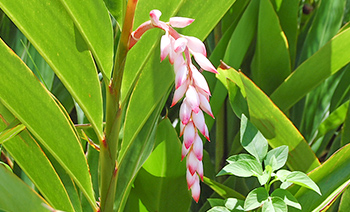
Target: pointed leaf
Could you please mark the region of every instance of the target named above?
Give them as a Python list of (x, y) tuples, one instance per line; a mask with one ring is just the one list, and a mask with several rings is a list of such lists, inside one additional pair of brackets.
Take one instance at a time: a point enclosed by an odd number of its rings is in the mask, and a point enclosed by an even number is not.
[(262, 211), (265, 212), (286, 212), (288, 211), (287, 204), (279, 197), (273, 197), (266, 202), (265, 202), (262, 208)]
[(311, 180), (305, 173), (298, 171), (293, 171), (286, 177), (286, 181), (289, 182), (305, 187), (310, 189), (316, 192), (320, 195), (322, 195), (320, 190), (316, 183)]
[(86, 116), (92, 124), (100, 139), (102, 140), (103, 131), (102, 126), (103, 111), (100, 85), (93, 59), (84, 40), (80, 34), (77, 28), (62, 4), (58, 1), (47, 2), (45, 3), (39, 0), (33, 0), (14, 2), (11, 0), (4, 0), (0, 2), (0, 7), (10, 18), (44, 58), (83, 110)]
[(232, 198), (236, 198), (240, 200), (243, 200), (245, 197), (243, 195), (232, 189), (211, 179), (204, 176), (203, 178), (203, 182), (207, 185), (223, 198), (227, 198), (231, 197)]
[[(338, 71), (344, 66), (350, 62), (350, 58), (346, 56), (350, 53), (350, 29), (346, 29), (334, 37), (319, 50), (298, 67), (274, 92), (271, 96), (271, 98), (276, 105), (283, 111), (287, 110), (314, 88), (330, 76)], [(293, 90), (293, 92), (289, 91)]]
[(242, 145), (245, 150), (251, 154), (261, 163), (265, 157), (268, 150), (268, 143), (266, 139), (263, 136), (256, 128), (247, 118), (243, 113), (241, 119), (240, 136), (240, 140)]
[(217, 176), (219, 176), (229, 174), (238, 176), (243, 177), (248, 177), (252, 176), (261, 175), (263, 174), (262, 166), (256, 159), (252, 160), (248, 160), (246, 159), (244, 160), (239, 160), (235, 162), (231, 163), (227, 165), (219, 172)]
[[(284, 145), (282, 146), (281, 146), (271, 150), (268, 152), (264, 161), (265, 166), (268, 165), (270, 165), (271, 166), (273, 171), (277, 170), (283, 167), (287, 161), (288, 157), (288, 146)], [(276, 160), (276, 163), (271, 163), (271, 161), (272, 159)]]
[(247, 211), (252, 210), (261, 206), (267, 200), (268, 200), (269, 195), (265, 188), (261, 187), (260, 187), (253, 190), (248, 194), (244, 204), (244, 210)]
[(296, 198), (288, 191), (283, 189), (277, 188), (279, 189), (274, 190), (271, 194), (272, 197), (277, 196), (281, 198), (287, 205), (301, 210), (301, 206), (298, 202)]
[(2, 144), (8, 140), (9, 140), (14, 137), (25, 129), (25, 126), (23, 124), (19, 124), (13, 127), (4, 129), (0, 134), (0, 144)]
[(0, 164), (0, 193), (2, 194), (0, 198), (0, 210), (11, 211), (29, 211), (48, 212), (49, 210), (44, 206), (49, 204), (36, 193), (27, 185), (22, 181), (14, 174), (11, 172), (4, 166)]
[(110, 79), (112, 70), (113, 60), (113, 37), (112, 26), (108, 11), (102, 0), (92, 1), (83, 5), (79, 0), (71, 1), (73, 0), (60, 0), (66, 10), (69, 14), (73, 21), (75, 25), (84, 39), (92, 53), (101, 71), (107, 79)]
[(0, 60), (0, 76), (1, 74), (0, 83), (2, 86), (0, 93), (1, 101), (10, 112), (16, 116), (27, 128), (50, 152), (65, 169), (74, 180), (87, 198), (92, 206), (96, 207), (89, 173), (85, 157), (71, 120), (67, 118), (66, 114), (53, 98), (49, 92), (42, 85), (30, 70), (22, 62), (1, 40), (0, 43), (0, 53), (5, 59)]

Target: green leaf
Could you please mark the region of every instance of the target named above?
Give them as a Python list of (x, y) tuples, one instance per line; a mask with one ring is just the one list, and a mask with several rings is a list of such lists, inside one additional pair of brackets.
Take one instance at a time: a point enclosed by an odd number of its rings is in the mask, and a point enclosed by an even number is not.
[(299, 56), (298, 64), (301, 64), (304, 60), (308, 58), (318, 50), (336, 34), (341, 26), (344, 12), (345, 0), (339, 0), (337, 1), (320, 1), (311, 25), (307, 32), (307, 34), (300, 53), (298, 54)]
[(320, 190), (316, 183), (309, 178), (305, 173), (298, 171), (293, 171), (287, 176), (286, 181), (302, 186), (310, 189), (316, 192), (320, 195), (322, 195)]
[(208, 212), (228, 212), (232, 211), (223, 206), (216, 206), (207, 211)]
[[(271, 150), (268, 152), (264, 161), (265, 166), (269, 164), (272, 168), (272, 172), (273, 171), (277, 170), (283, 167), (287, 161), (288, 155), (288, 146), (284, 145), (282, 146), (281, 146)], [(272, 163), (273, 160), (277, 161), (275, 162), (277, 163)]]
[(263, 136), (256, 128), (247, 118), (243, 113), (241, 118), (240, 137), (240, 141), (244, 149), (251, 154), (261, 163), (265, 157), (268, 150), (268, 143), (266, 139)]
[(225, 205), (225, 201), (224, 199), (212, 198), (208, 198), (207, 200), (209, 203), (211, 207), (219, 206), (223, 206)]
[(234, 83), (231, 80), (227, 79), (227, 89), (229, 94), (229, 98), (231, 107), (235, 113), (238, 118), (239, 116), (239, 119), (242, 115), (243, 114), (248, 117), (249, 117), (249, 111), (247, 102), (244, 98), (241, 92), (241, 89)]
[(288, 145), (290, 152), (289, 151), (290, 156), (287, 165), (294, 170), (302, 170), (307, 171), (316, 168), (320, 163), (311, 149), (298, 130), (293, 125), (289, 119), (279, 110), (268, 97), (245, 76), (240, 72), (238, 72), (233, 69), (228, 69), (224, 70), (219, 68), (218, 71), (219, 72), (218, 77), (224, 84), (226, 81), (225, 77), (229, 78), (241, 88), (242, 94), (247, 99), (249, 111), (250, 119), (249, 119), (257, 128), (269, 142), (270, 146), (274, 148), (283, 145)]
[(186, 179), (186, 165), (185, 161), (180, 161), (181, 155), (181, 143), (179, 140), (176, 132), (171, 124), (169, 119), (164, 119), (159, 124), (157, 128), (155, 147), (153, 151), (139, 172), (134, 183), (134, 190), (148, 211), (186, 211), (189, 209), (191, 202), (191, 197), (189, 194)]
[(41, 211), (45, 212), (50, 211), (44, 205), (48, 206), (50, 205), (36, 193), (27, 185), (22, 181), (14, 174), (10, 171), (4, 166), (0, 164), (0, 191), (1, 195), (0, 200), (0, 209), (7, 211), (36, 211), (41, 212)]
[(327, 133), (338, 128), (341, 124), (345, 121), (347, 112), (349, 107), (349, 101), (346, 102), (340, 106), (334, 111), (319, 125), (316, 136), (315, 137), (313, 140), (316, 141)]
[[(262, 175), (257, 175), (258, 180), (260, 184), (261, 185), (265, 185), (268, 181), (270, 179), (271, 173), (272, 172), (271, 167), (270, 166), (266, 166), (264, 171), (263, 171)], [(270, 167), (270, 168), (268, 168), (266, 167)]]
[(261, 206), (268, 198), (269, 197), (268, 193), (265, 188), (261, 187), (260, 187), (251, 191), (247, 196), (244, 203), (244, 210), (247, 211), (255, 209)]
[(240, 211), (244, 211), (244, 201), (233, 198), (228, 198), (225, 202), (225, 207), (229, 209), (231, 211), (235, 211), (233, 212)]
[(347, 211), (350, 207), (350, 189), (348, 186), (343, 193), (341, 197), (341, 201), (339, 207), (339, 212), (347, 212)]
[(282, 169), (278, 171), (277, 170), (276, 174), (278, 178), (281, 182), (285, 182), (287, 178), (287, 177), (291, 172), (287, 170)]
[[(2, 144), (7, 141), (14, 137), (21, 132), (26, 128), (24, 125), (19, 123), (15, 126), (12, 126), (10, 125), (0, 133), (0, 144)], [(17, 120), (14, 121), (18, 122)]]
[(252, 160), (245, 159), (243, 160), (239, 160), (235, 162), (231, 163), (227, 165), (219, 172), (217, 176), (220, 176), (229, 174), (238, 176), (243, 177), (248, 177), (252, 176), (261, 175), (263, 174), (262, 166), (256, 159)]
[(272, 197), (276, 196), (281, 198), (287, 205), (298, 209), (301, 210), (301, 206), (298, 202), (296, 198), (288, 191), (283, 189), (277, 188), (279, 189), (274, 190), (271, 194)]
[(279, 197), (272, 197), (272, 198), (265, 202), (262, 208), (262, 211), (265, 212), (286, 212), (288, 211), (287, 204)]
[(350, 59), (346, 55), (350, 54), (350, 28), (340, 33), (334, 37), (318, 51), (304, 62), (277, 88), (271, 96), (272, 101), (283, 111), (287, 110), (314, 88), (330, 76), (338, 71), (350, 61)]
[(79, 139), (76, 134), (71, 120), (67, 118), (65, 113), (52, 97), (50, 93), (46, 90), (34, 75), (4, 43), (0, 40), (0, 53), (5, 59), (0, 60), (0, 72), (1, 76), (0, 81), (2, 88), (0, 92), (1, 101), (9, 111), (17, 117), (27, 128), (48, 150), (63, 167), (74, 180), (87, 198), (92, 206), (96, 207), (89, 173), (85, 157)]
[(125, 153), (123, 157), (119, 162), (119, 172), (117, 182), (116, 196), (115, 204), (119, 211), (123, 211), (132, 185), (138, 172), (151, 153), (153, 149), (155, 141), (154, 137), (156, 132), (156, 128), (158, 123), (159, 118), (159, 114), (165, 102), (166, 98), (164, 96), (160, 103), (149, 118), (146, 123), (136, 137)]
[(223, 198), (236, 198), (240, 200), (243, 200), (245, 197), (243, 195), (232, 189), (211, 179), (204, 176), (203, 178), (203, 182), (207, 185)]
[(272, 3), (268, 0), (262, 0), (260, 2), (257, 33), (256, 49), (251, 66), (251, 70), (252, 78), (254, 81), (265, 93), (270, 94), (276, 89), (291, 72), (291, 66), (288, 48), (288, 43), (279, 23), (278, 17), (273, 8)]
[(253, 160), (257, 159), (253, 156), (248, 154), (243, 154), (245, 153), (237, 155), (230, 156), (227, 160), (227, 162), (231, 163), (236, 162), (240, 160)]
[(108, 10), (113, 16), (116, 20), (119, 28), (122, 29), (124, 17), (126, 15), (124, 14), (126, 9), (126, 0), (104, 0), (104, 2), (106, 5), (108, 9)]
[(110, 79), (112, 70), (113, 62), (113, 35), (112, 26), (108, 11), (103, 1), (99, 0), (90, 2), (82, 5), (81, 1), (77, 0), (74, 1), (70, 0), (60, 0), (66, 10), (69, 14), (75, 25), (74, 25), (79, 31), (81, 35), (91, 51), (101, 71), (107, 79)]
[[(2, 0), (0, 3), (0, 8), (5, 12), (21, 31), (30, 41), (51, 67), (73, 97), (77, 101), (87, 117), (92, 124), (100, 139), (102, 140), (103, 133), (102, 124), (103, 112), (101, 90), (95, 65), (89, 49), (74, 23), (62, 4), (58, 1), (47, 2), (45, 3), (39, 0), (32, 0), (16, 2), (16, 3), (11, 0)], [(2, 60), (7, 61), (3, 56)], [(2, 64), (1, 68), (6, 68)], [(6, 69), (3, 71), (8, 71), (11, 69)]]

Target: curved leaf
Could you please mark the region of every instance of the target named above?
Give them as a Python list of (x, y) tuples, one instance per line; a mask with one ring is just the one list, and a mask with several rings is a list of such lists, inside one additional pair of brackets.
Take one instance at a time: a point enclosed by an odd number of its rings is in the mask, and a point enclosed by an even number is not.
[(46, 212), (51, 211), (44, 205), (48, 206), (48, 203), (43, 199), (28, 186), (15, 175), (4, 166), (0, 164), (0, 191), (1, 195), (0, 202), (0, 210), (11, 211), (29, 211)]
[(1, 86), (0, 93), (0, 100), (10, 112), (16, 116), (38, 140), (42, 143), (75, 181), (89, 201), (92, 206), (96, 207), (89, 173), (86, 160), (72, 122), (67, 118), (65, 113), (35, 76), (15, 54), (0, 40), (0, 53), (3, 58), (0, 62), (0, 82)]
[(103, 113), (101, 90), (97, 73), (92, 57), (84, 40), (63, 6), (59, 1), (44, 2), (40, 0), (32, 0), (15, 2), (11, 0), (1, 0), (0, 7), (11, 19), (21, 31), (30, 41), (51, 67), (73, 97), (77, 101), (94, 128), (101, 140), (103, 133), (102, 124)]
[(92, 52), (101, 71), (107, 79), (110, 79), (112, 70), (113, 62), (113, 37), (112, 26), (108, 11), (102, 0), (97, 0), (82, 4), (82, 2), (78, 0), (73, 1), (71, 0), (60, 0), (71, 17), (83, 38)]
[(337, 72), (344, 66), (350, 62), (350, 58), (348, 56), (350, 53), (350, 29), (346, 29), (334, 37), (318, 51), (304, 62), (272, 93), (271, 98), (274, 103), (283, 111), (287, 110), (314, 88), (331, 75)]

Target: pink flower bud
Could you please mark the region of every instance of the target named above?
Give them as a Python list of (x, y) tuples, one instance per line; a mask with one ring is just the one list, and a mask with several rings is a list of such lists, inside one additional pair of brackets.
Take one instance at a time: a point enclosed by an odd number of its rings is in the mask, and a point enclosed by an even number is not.
[(175, 39), (174, 48), (173, 46), (175, 53), (182, 53), (185, 49), (187, 46), (187, 39), (186, 39), (182, 37), (178, 38), (176, 41)]
[(195, 182), (196, 180), (196, 175), (197, 177), (198, 178), (197, 174), (192, 175), (187, 168), (186, 173), (186, 179), (188, 187), (189, 190)]
[(177, 69), (179, 70), (176, 70), (175, 79), (175, 89), (179, 88), (187, 79), (188, 73), (187, 66), (184, 64)]
[(187, 148), (188, 150), (193, 143), (196, 133), (196, 129), (193, 124), (192, 122), (189, 122), (186, 126), (184, 130), (183, 138), (183, 142), (185, 143), (186, 150)]
[(198, 165), (199, 162), (197, 158), (194, 154), (193, 151), (190, 151), (188, 154), (186, 162), (187, 167), (192, 175), (196, 172)]
[(205, 135), (205, 131), (206, 127), (204, 115), (202, 111), (200, 109), (196, 115), (196, 113), (192, 113), (192, 117), (195, 127), (204, 135)]
[(184, 141), (182, 145), (182, 150), (181, 161), (185, 158), (189, 151), (189, 149), (186, 149)]
[(166, 32), (166, 34), (162, 36), (161, 41), (160, 47), (161, 49), (161, 61), (163, 61), (169, 53), (171, 49), (170, 45), (170, 41), (169, 37)]
[(214, 118), (213, 114), (211, 110), (211, 108), (209, 102), (205, 96), (203, 94), (199, 93), (198, 92), (198, 96), (200, 100), (200, 108), (209, 115)]
[(193, 52), (196, 52), (201, 54), (205, 56), (206, 57), (207, 55), (205, 46), (203, 42), (197, 38), (196, 37), (188, 36), (183, 36), (188, 40), (188, 44), (187, 45), (189, 49)]
[(198, 202), (200, 197), (200, 187), (198, 175), (196, 173), (196, 177), (197, 176), (195, 181), (192, 186), (191, 189), (192, 196), (195, 201)]
[(197, 172), (203, 182), (203, 165), (202, 161), (199, 161), (197, 169)]
[(171, 107), (173, 107), (184, 95), (185, 94), (188, 87), (188, 83), (186, 80), (179, 88), (175, 90), (172, 103)]
[(181, 17), (172, 17), (171, 19), (170, 17), (169, 23), (172, 27), (179, 28), (183, 28), (191, 24), (194, 20), (194, 19), (187, 18)]
[(195, 88), (191, 85), (189, 85), (186, 93), (186, 97), (187, 101), (189, 104), (194, 113), (198, 113), (199, 110), (200, 100), (198, 96), (198, 94)]
[(210, 92), (206, 79), (204, 77), (197, 69), (194, 65), (191, 65), (192, 76), (194, 80), (194, 83), (197, 88), (199, 88), (208, 94), (211, 95)]
[(189, 121), (190, 120), (192, 111), (190, 106), (188, 104), (186, 100), (185, 98), (180, 107), (180, 119), (183, 125), (187, 125), (187, 124)]
[(194, 154), (200, 162), (201, 160), (202, 162), (203, 154), (203, 143), (199, 135), (197, 133), (196, 135), (193, 143), (193, 147), (192, 150)]
[(159, 21), (159, 19), (162, 13), (160, 12), (162, 11), (156, 10), (152, 10), (150, 13), (150, 15), (151, 23), (156, 26), (158, 25)]
[(174, 58), (174, 70), (175, 74), (176, 74), (178, 70), (179, 70), (181, 66), (186, 65), (182, 54), (178, 54), (180, 55), (176, 55), (178, 56)]
[(215, 68), (211, 63), (203, 54), (194, 52), (191, 52), (193, 55), (196, 61), (202, 69), (203, 69), (216, 74), (217, 73), (218, 73)]

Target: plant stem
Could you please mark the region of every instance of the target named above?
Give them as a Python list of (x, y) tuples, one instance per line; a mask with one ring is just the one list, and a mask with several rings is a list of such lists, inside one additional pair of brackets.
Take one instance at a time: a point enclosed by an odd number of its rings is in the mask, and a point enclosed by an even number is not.
[(106, 96), (106, 119), (105, 136), (100, 145), (100, 169), (101, 173), (100, 188), (101, 199), (100, 208), (101, 212), (105, 211), (108, 212), (113, 211), (113, 206), (115, 198), (116, 189), (118, 172), (118, 164), (116, 160), (119, 147), (119, 135), (121, 123), (121, 115), (123, 110), (123, 106), (120, 101), (120, 96), (121, 86), (125, 64), (127, 54), (129, 49), (128, 47), (133, 25), (135, 11), (138, 0), (129, 0), (127, 6), (121, 37), (119, 42), (114, 64), (113, 75), (107, 89)]

